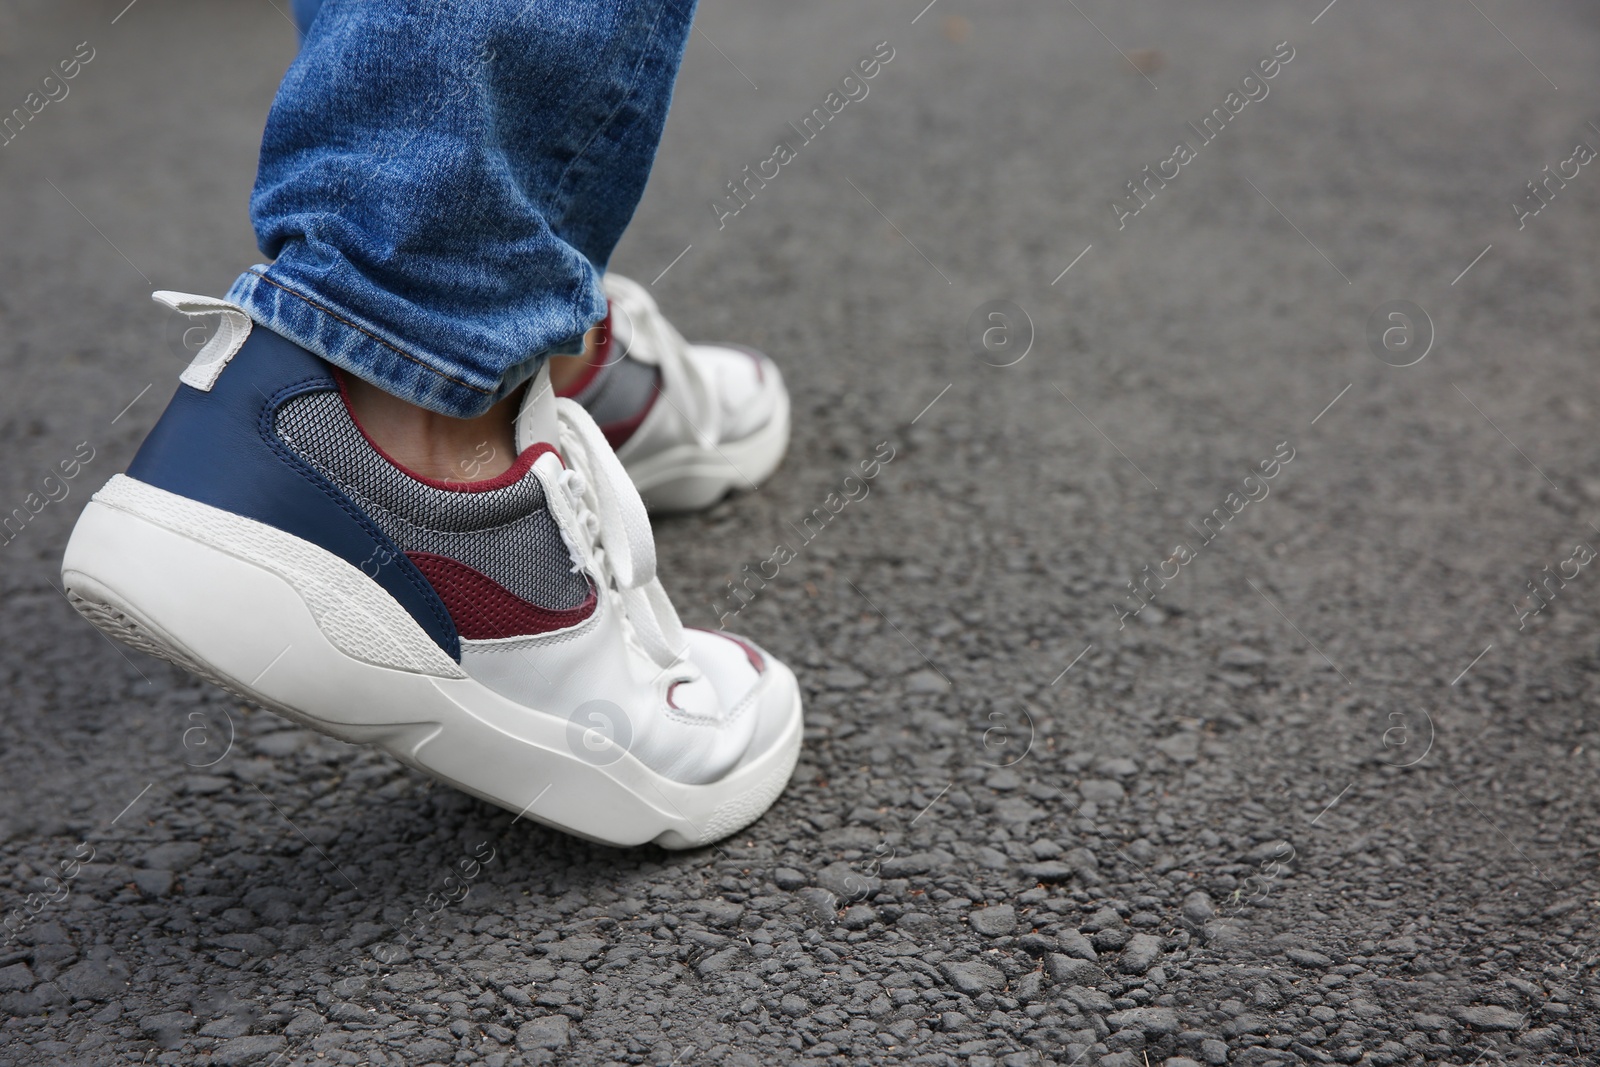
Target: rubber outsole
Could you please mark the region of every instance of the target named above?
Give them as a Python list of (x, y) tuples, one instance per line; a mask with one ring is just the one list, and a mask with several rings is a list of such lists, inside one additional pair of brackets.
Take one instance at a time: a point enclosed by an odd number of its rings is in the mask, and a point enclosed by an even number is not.
[[(372, 641), (370, 625), (396, 625), (393, 610), (417, 627), (384, 590), (352, 566), (315, 545), (256, 522), (118, 475), (86, 506), (69, 543), (61, 570), (69, 601), (102, 632), (312, 729), (347, 742), (373, 744), (411, 767), (526, 818), (595, 842), (624, 847), (651, 842), (673, 849), (702, 846), (743, 828), (764, 813), (785, 787), (797, 759), (801, 737), (800, 695), (791, 675), (780, 680), (794, 691), (793, 708), (779, 741), (714, 783), (690, 785), (669, 780), (621, 749), (597, 766), (592, 750), (576, 751), (567, 717), (517, 705), (467, 676), (448, 656), (420, 664), (413, 640)], [(337, 609), (328, 608), (329, 590), (307, 586), (331, 582), (347, 592)], [(360, 588), (363, 602), (351, 602), (349, 588)]]

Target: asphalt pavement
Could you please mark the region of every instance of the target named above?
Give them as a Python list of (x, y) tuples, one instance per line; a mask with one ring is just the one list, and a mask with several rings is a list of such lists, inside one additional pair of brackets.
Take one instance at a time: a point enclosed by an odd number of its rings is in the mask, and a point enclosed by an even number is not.
[[(1108, 0), (702, 4), (651, 185), (612, 267), (644, 281), (687, 336), (755, 344), (780, 359), (795, 399), (795, 444), (771, 485), (698, 516), (656, 522), (663, 578), (688, 624), (740, 628), (795, 666), (807, 694), (807, 740), (792, 786), (761, 821), (717, 847), (684, 853), (592, 847), (440, 786), (378, 754), (312, 735), (101, 637), (64, 602), (57, 565), (71, 525), (92, 491), (124, 466), (174, 389), (187, 352), (151, 289), (219, 293), (257, 257), (245, 212), (261, 122), (296, 42), (282, 0), (15, 0), (0, 15), (0, 301), (0, 513), (13, 514), (0, 543), (0, 1064), (724, 1064), (897, 1062), (953, 1065), (1591, 1064), (1600, 1056), (1600, 723), (1600, 479), (1595, 242), (1600, 233), (1600, 30), (1592, 4), (1479, 0), (1112, 3)], [(882, 460), (866, 495), (830, 508), (846, 476)], [(772, 581), (744, 583), (783, 544), (793, 557)], [(843, 80), (878, 55), (874, 78)]]

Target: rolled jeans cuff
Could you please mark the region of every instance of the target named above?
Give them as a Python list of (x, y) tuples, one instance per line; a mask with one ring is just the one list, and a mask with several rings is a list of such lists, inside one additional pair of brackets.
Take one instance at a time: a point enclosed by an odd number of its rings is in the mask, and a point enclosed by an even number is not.
[(258, 265), (241, 274), (227, 293), (227, 299), (241, 306), (253, 320), (343, 370), (407, 402), (454, 418), (478, 417), (533, 376), (547, 356), (582, 352), (583, 332), (529, 356), (527, 360), (492, 376), (418, 344), (416, 339), (398, 337), (274, 265)]

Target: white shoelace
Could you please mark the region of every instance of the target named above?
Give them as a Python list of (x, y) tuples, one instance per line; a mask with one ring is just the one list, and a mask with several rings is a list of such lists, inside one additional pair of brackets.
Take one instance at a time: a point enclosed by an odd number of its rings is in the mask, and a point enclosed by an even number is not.
[(652, 296), (638, 282), (613, 274), (606, 277), (606, 290), (614, 314), (620, 309), (631, 327), (632, 335), (628, 343), (629, 351), (643, 362), (657, 364), (663, 376), (663, 393), (685, 418), (704, 447), (713, 448), (721, 441), (722, 411), (715, 386), (688, 355), (688, 344), (660, 311)]
[(583, 528), (585, 554), (596, 575), (619, 594), (624, 616), (639, 644), (662, 670), (686, 662), (687, 640), (680, 619), (655, 574), (656, 559), (653, 535), (642, 499), (596, 422), (580, 404), (568, 398), (557, 398), (556, 405), (561, 451), (567, 462), (559, 482), (573, 504)]

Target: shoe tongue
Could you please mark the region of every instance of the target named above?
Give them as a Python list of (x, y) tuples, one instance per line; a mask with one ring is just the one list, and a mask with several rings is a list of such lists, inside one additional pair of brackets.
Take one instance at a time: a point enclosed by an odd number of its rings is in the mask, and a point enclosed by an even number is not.
[(519, 455), (534, 444), (545, 443), (556, 447), (558, 440), (558, 427), (556, 409), (556, 396), (551, 386), (548, 359), (526, 388), (523, 401), (515, 423), (515, 445)]

